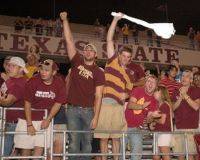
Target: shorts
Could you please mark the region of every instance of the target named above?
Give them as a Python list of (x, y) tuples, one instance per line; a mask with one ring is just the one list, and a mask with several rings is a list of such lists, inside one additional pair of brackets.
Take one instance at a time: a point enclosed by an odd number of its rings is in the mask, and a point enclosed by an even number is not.
[[(185, 147), (184, 134), (174, 134), (172, 140), (172, 142), (173, 152), (178, 153), (185, 153), (186, 151), (185, 152)], [(197, 154), (196, 145), (194, 139), (194, 135), (193, 133), (190, 133), (186, 134), (188, 145), (188, 150), (189, 154)], [(185, 132), (189, 131), (193, 132), (191, 131), (197, 131), (194, 129), (176, 129), (176, 131), (185, 131)]]
[[(101, 106), (101, 110), (100, 111), (98, 123), (96, 129), (95, 128), (96, 133), (94, 133), (94, 137), (97, 138), (118, 138), (122, 137), (122, 134), (116, 133), (118, 132), (126, 131), (127, 129), (127, 124), (125, 119), (124, 108), (123, 106), (117, 103), (107, 103), (103, 102)], [(106, 131), (110, 132), (114, 131), (115, 133), (98, 133), (98, 131), (102, 132)]]
[[(67, 130), (67, 125), (65, 124), (54, 124), (54, 131), (53, 138), (55, 142), (56, 140), (59, 141), (63, 141), (64, 139), (64, 133), (62, 132), (55, 132), (55, 130)], [(65, 139), (67, 142), (68, 137), (67, 133)]]
[[(45, 147), (45, 137), (43, 133), (39, 133), (33, 136), (29, 135), (26, 134), (28, 133), (24, 133), (22, 134), (15, 134), (14, 137), (14, 144), (15, 148), (26, 149), (32, 149), (37, 146), (40, 147)], [(27, 124), (26, 120), (20, 119), (18, 119), (18, 121), (15, 132), (27, 132)], [(47, 136), (47, 148), (51, 147), (50, 146), (50, 138), (51, 126), (51, 122), (49, 126), (46, 130)], [(32, 121), (34, 128), (35, 126), (36, 131), (43, 131), (45, 130), (41, 130), (41, 122), (43, 121)]]
[(169, 146), (170, 147), (171, 146), (172, 138), (172, 134), (158, 134), (157, 137), (157, 142), (159, 143), (157, 143), (159, 147), (165, 146)]

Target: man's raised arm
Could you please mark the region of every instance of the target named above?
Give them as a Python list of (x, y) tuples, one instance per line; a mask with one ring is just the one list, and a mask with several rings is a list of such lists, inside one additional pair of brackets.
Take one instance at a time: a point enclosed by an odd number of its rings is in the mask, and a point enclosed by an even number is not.
[(71, 60), (74, 56), (76, 53), (76, 49), (74, 43), (73, 37), (70, 29), (68, 20), (67, 19), (67, 12), (61, 12), (60, 15), (60, 17), (63, 22), (64, 35), (66, 42), (68, 54), (69, 59)]
[(114, 54), (115, 53), (114, 46), (113, 35), (114, 37), (115, 30), (117, 23), (123, 16), (123, 15), (122, 13), (118, 13), (118, 14), (119, 15), (114, 17), (109, 29), (107, 35), (107, 54), (108, 58), (111, 58)]

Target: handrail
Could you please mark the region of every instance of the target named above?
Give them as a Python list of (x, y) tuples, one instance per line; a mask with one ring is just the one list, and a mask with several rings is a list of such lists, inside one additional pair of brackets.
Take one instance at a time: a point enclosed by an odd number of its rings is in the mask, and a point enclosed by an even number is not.
[[(139, 131), (106, 131), (100, 130), (102, 131), (92, 130), (85, 131), (79, 130), (70, 130), (54, 129), (53, 126), (53, 122), (50, 124), (52, 125), (51, 132), (50, 151), (50, 156), (52, 160), (54, 156), (59, 156), (63, 158), (63, 160), (67, 157), (70, 156), (113, 156), (115, 155), (122, 156), (122, 159), (125, 160), (126, 156), (136, 155), (139, 156), (143, 155), (141, 156), (165, 155), (174, 156), (185, 155), (187, 160), (189, 159), (189, 155), (192, 155), (197, 153), (189, 153), (188, 147), (187, 134), (193, 134), (200, 133), (200, 130), (198, 129), (194, 131), (189, 131), (185, 132), (183, 131), (163, 132), (155, 132), (143, 130)], [(115, 153), (67, 153), (66, 148), (66, 139), (67, 141), (66, 135), (69, 133), (107, 133), (118, 134), (122, 134), (122, 145), (121, 143), (122, 148), (122, 152), (114, 154)], [(185, 151), (183, 152), (171, 152), (167, 154), (161, 153), (157, 151), (157, 138), (158, 134), (173, 134), (171, 135), (179, 134), (183, 134), (184, 136), (184, 143)], [(138, 134), (148, 135), (146, 134), (153, 136), (153, 144), (152, 150), (149, 154), (149, 152), (133, 153), (126, 153), (126, 146), (125, 139), (128, 133), (129, 134), (136, 134), (140, 133)], [(63, 153), (58, 154), (53, 152), (53, 141), (54, 133), (61, 133), (64, 135), (63, 142), (64, 140), (63, 147)], [(19, 159), (32, 158), (32, 159), (39, 158), (46, 159), (47, 157), (47, 148), (46, 139), (47, 141), (46, 131), (40, 131), (35, 133), (41, 134), (46, 133), (44, 134), (45, 142), (44, 155), (35, 157), (33, 156), (3, 156), (3, 154), (0, 154), (0, 159), (8, 159), (6, 158), (12, 159), (16, 159), (21, 158)], [(2, 129), (1, 129), (0, 133), (1, 135), (8, 134), (25, 134), (28, 132), (7, 132)], [(3, 108), (3, 110), (0, 106), (0, 113), (6, 110), (8, 109)], [(4, 116), (3, 118), (0, 114), (0, 120), (4, 120), (5, 122)], [(20, 110), (22, 110), (21, 107)], [(2, 137), (0, 137), (0, 138), (4, 138)]]

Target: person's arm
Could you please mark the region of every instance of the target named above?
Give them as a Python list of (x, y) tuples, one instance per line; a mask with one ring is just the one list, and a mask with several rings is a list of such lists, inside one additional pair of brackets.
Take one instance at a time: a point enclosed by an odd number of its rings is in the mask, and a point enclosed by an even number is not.
[(181, 95), (175, 102), (172, 106), (174, 111), (180, 106), (182, 99)]
[(43, 120), (41, 124), (41, 128), (44, 129), (48, 128), (48, 127), (50, 123), (53, 118), (58, 112), (59, 111), (62, 104), (60, 103), (54, 103), (54, 105), (53, 105), (49, 114), (47, 118)]
[(30, 135), (35, 135), (36, 134), (36, 130), (33, 125), (32, 123), (31, 110), (31, 103), (25, 100), (24, 104), (25, 114), (27, 125), (27, 134)]
[(135, 97), (131, 97), (130, 99), (127, 107), (130, 109), (137, 110), (141, 110), (147, 107), (150, 103), (151, 102), (146, 102), (143, 104), (137, 104), (136, 101), (137, 103), (137, 99)]
[(154, 120), (157, 122), (155, 123), (164, 124), (166, 120), (166, 114), (161, 114), (161, 118), (159, 118), (158, 120)]
[(0, 105), (4, 107), (8, 107), (15, 103), (17, 99), (14, 95), (10, 94), (9, 93), (6, 97), (2, 96), (4, 97), (1, 96), (0, 99)]
[(107, 54), (108, 58), (110, 58), (115, 54), (114, 43), (113, 38), (115, 31), (116, 26), (118, 21), (123, 17), (123, 14), (121, 13), (119, 13), (119, 16), (116, 16), (114, 17), (112, 22), (109, 28), (107, 35)]
[(104, 87), (102, 84), (101, 86), (97, 86), (96, 89), (95, 93), (94, 108), (94, 117), (91, 123), (91, 129), (95, 129), (97, 125), (98, 120), (100, 111), (102, 98), (103, 92), (103, 87)]
[(133, 83), (133, 87), (137, 87), (144, 86), (145, 82), (145, 78), (143, 76), (142, 78), (138, 80), (138, 81)]
[(70, 60), (73, 58), (76, 53), (76, 49), (74, 43), (73, 37), (70, 29), (68, 20), (67, 19), (67, 13), (65, 12), (61, 12), (60, 15), (61, 20), (63, 21), (64, 37), (66, 41), (67, 46), (68, 56)]
[(190, 107), (197, 111), (199, 109), (200, 105), (200, 99), (199, 98), (195, 100), (193, 100), (189, 97), (191, 96), (185, 95), (184, 99), (186, 100)]

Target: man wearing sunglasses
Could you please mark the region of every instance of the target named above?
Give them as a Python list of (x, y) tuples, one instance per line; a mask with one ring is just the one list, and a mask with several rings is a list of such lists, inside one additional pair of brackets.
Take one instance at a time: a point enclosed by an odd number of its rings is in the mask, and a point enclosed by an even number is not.
[[(71, 69), (69, 87), (69, 91), (67, 99), (68, 104), (66, 114), (67, 112), (67, 116), (68, 125), (67, 123), (68, 130), (73, 130), (78, 131), (76, 130), (88, 131), (91, 129), (95, 129), (97, 124), (100, 108), (102, 96), (102, 92), (104, 83), (104, 74), (102, 70), (95, 64), (95, 60), (97, 56), (97, 49), (93, 44), (89, 44), (85, 45), (82, 55), (78, 54), (76, 50), (71, 32), (67, 18), (67, 13), (65, 12), (60, 13), (60, 17), (63, 22), (64, 34), (67, 46), (68, 56), (72, 66)], [(69, 133), (69, 153), (91, 153), (91, 141), (92, 137), (91, 134), (85, 133), (80, 133), (74, 132), (76, 133)], [(76, 155), (68, 158), (71, 159), (78, 159)], [(91, 159), (91, 157), (82, 156), (82, 159)]]

